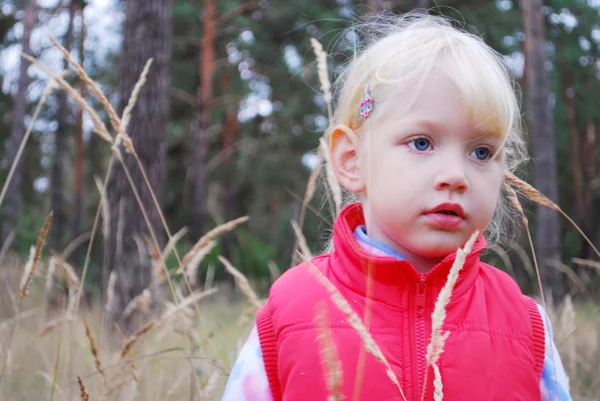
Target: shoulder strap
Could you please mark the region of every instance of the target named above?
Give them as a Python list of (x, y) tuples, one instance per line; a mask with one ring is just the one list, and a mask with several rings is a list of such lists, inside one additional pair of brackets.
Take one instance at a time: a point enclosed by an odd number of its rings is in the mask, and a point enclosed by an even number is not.
[(539, 378), (541, 378), (544, 363), (546, 343), (545, 342), (546, 340), (544, 322), (542, 317), (538, 309), (537, 304), (532, 298), (525, 296), (525, 302), (530, 318), (532, 330), (532, 341), (535, 363), (536, 372)]
[(278, 374), (277, 337), (273, 326), (272, 317), (272, 310), (269, 301), (257, 312), (256, 318), (256, 322), (265, 369), (273, 398), (274, 401), (281, 401), (282, 397)]

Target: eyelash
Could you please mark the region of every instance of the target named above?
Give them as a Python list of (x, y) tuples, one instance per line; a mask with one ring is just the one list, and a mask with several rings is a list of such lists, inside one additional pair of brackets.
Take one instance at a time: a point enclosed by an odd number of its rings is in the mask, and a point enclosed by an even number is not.
[[(421, 140), (425, 140), (429, 143), (429, 147), (433, 147), (432, 141), (429, 138), (422, 136), (416, 137), (410, 139), (406, 143), (411, 149), (417, 152), (425, 152), (431, 150), (429, 149), (423, 150), (417, 149), (410, 145), (414, 145), (417, 141)], [(479, 146), (473, 150), (470, 155), (479, 149), (484, 149), (488, 151), (487, 157), (485, 159), (481, 159), (475, 158), (478, 162), (487, 162), (495, 156), (496, 150), (495, 148), (488, 146)]]

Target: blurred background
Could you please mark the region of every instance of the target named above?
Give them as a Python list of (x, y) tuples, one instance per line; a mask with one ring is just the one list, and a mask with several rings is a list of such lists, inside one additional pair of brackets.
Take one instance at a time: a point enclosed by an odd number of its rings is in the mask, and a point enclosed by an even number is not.
[[(272, 281), (293, 263), (296, 238), (290, 220), (300, 220), (309, 176), (319, 161), (316, 150), (329, 119), (309, 38), (319, 39), (328, 55), (330, 80), (353, 54), (354, 45), (363, 41), (363, 34), (346, 29), (375, 11), (402, 13), (421, 8), (451, 17), (502, 54), (522, 90), (524, 119), (532, 161), (520, 175), (559, 205), (595, 244), (600, 244), (600, 179), (597, 135), (600, 117), (600, 0), (484, 0), (365, 0), (246, 0), (5, 0), (0, 2), (0, 139), (3, 151), (0, 161), (0, 183), (4, 184), (49, 78), (47, 73), (19, 56), (29, 53), (54, 73), (70, 68), (63, 54), (49, 39), (54, 37), (89, 74), (120, 116), (149, 57), (154, 60), (141, 90), (127, 129), (172, 233), (185, 229), (175, 247), (182, 256), (210, 229), (243, 215), (250, 219), (219, 238), (194, 271), (193, 286), (203, 288), (208, 280), (224, 288), (230, 303), (236, 300), (234, 281), (217, 258), (222, 254), (248, 278), (263, 297)], [(111, 164), (112, 146), (95, 133), (91, 117), (60, 88), (45, 98), (1, 204), (0, 276), (8, 280), (12, 268), (19, 275), (49, 211), (54, 212), (42, 260), (53, 250), (63, 255), (76, 274), (81, 276), (97, 211), (102, 204), (99, 231), (91, 250), (84, 288), (86, 305), (104, 304), (112, 271), (118, 274), (114, 290), (119, 313), (153, 281), (149, 232), (122, 163)], [(544, 291), (558, 303), (569, 295), (592, 311), (600, 293), (598, 256), (573, 226), (556, 212), (524, 201), (541, 267)], [(494, 245), (484, 258), (514, 276), (526, 293), (539, 294), (526, 235), (516, 235), (509, 243)], [(312, 252), (322, 251), (334, 220), (330, 203), (319, 190), (307, 207), (302, 228)], [(169, 239), (134, 156), (124, 153), (124, 164), (129, 167), (161, 249)], [(90, 85), (79, 79), (72, 68), (63, 78), (90, 104), (114, 135), (107, 109), (89, 93)], [(166, 267), (173, 272), (181, 265), (172, 254), (166, 258)], [(111, 175), (103, 202), (100, 189), (110, 168)], [(7, 300), (1, 308), (5, 317), (15, 314)], [(0, 283), (3, 299), (8, 299), (9, 285)], [(591, 383), (587, 394), (600, 394)], [(596, 322), (595, 312), (585, 315)]]

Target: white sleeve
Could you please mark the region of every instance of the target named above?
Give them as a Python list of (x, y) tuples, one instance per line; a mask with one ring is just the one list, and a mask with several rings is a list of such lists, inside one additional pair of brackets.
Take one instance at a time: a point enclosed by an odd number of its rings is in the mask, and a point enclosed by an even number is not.
[(260, 343), (256, 326), (255, 326), (237, 358), (228, 380), (223, 397), (220, 401), (273, 401), (273, 400), (264, 365)]
[(569, 389), (569, 380), (564, 368), (559, 354), (553, 338), (553, 333), (550, 319), (543, 307), (538, 304), (538, 309), (543, 319), (545, 332), (545, 354), (543, 370), (540, 382), (541, 396), (541, 401), (572, 401)]

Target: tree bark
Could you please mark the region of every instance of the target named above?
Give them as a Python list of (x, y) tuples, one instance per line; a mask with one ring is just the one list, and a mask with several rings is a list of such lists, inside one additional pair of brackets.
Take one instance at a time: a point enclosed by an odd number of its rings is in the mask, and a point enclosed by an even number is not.
[[(159, 202), (161, 202), (165, 178), (165, 164), (169, 106), (169, 97), (172, 30), (172, 0), (130, 0), (125, 3), (125, 19), (123, 31), (123, 45), (120, 64), (120, 110), (124, 109), (143, 68), (149, 58), (155, 58), (132, 114), (127, 130)], [(127, 304), (147, 287), (154, 288), (150, 258), (143, 238), (150, 238), (149, 230), (122, 165), (115, 160), (115, 170), (108, 189), (111, 231), (106, 242), (105, 250), (109, 269), (116, 271), (115, 308), (111, 313), (113, 321), (117, 321)], [(136, 160), (121, 147), (124, 163), (131, 175), (158, 241), (162, 242), (162, 227), (158, 213)], [(129, 332), (138, 322), (121, 319), (120, 323)]]
[[(71, 236), (73, 240), (82, 234), (83, 200), (84, 162), (83, 129), (83, 109), (77, 108), (76, 115), (75, 138), (74, 172), (73, 179), (73, 202), (71, 218)], [(78, 44), (78, 53), (82, 67), (85, 61), (85, 50), (84, 46), (85, 40), (85, 27), (84, 12), (85, 2), (80, 3), (80, 19), (81, 23), (80, 32), (80, 36)], [(72, 253), (72, 260), (75, 261), (75, 266), (81, 263), (82, 252), (83, 248), (79, 247)], [(79, 80), (79, 93), (84, 99), (86, 95), (86, 84), (83, 80)]]
[[(13, 105), (11, 127), (11, 131), (6, 158), (11, 166), (15, 159), (21, 142), (24, 136), (25, 130), (24, 118), (26, 113), (27, 103), (26, 94), (29, 83), (29, 77), (27, 71), (30, 63), (20, 57), (18, 87), (18, 89)], [(4, 205), (4, 210), (2, 226), (2, 239), (5, 240), (17, 229), (17, 220), (19, 212), (20, 194), (22, 182), (22, 165), (19, 161), (14, 171), (12, 179), (8, 186)], [(22, 53), (27, 54), (31, 54), (30, 43), (31, 33), (34, 27), (36, 18), (36, 0), (25, 0), (25, 13), (23, 19), (23, 35), (21, 39), (21, 45)], [(13, 247), (18, 247), (18, 237), (14, 237)]]
[[(530, 109), (530, 117), (531, 137), (533, 148), (535, 186), (552, 201), (558, 204), (558, 193), (557, 170), (553, 114), (552, 106), (550, 102), (550, 93), (548, 73), (546, 66), (547, 59), (544, 28), (544, 19), (541, 0), (521, 0), (521, 13), (525, 36), (525, 50), (528, 97)], [(540, 264), (540, 274), (545, 293), (552, 296), (556, 300), (562, 299), (564, 292), (563, 274), (551, 264), (550, 260), (560, 260), (561, 254), (561, 241), (558, 216), (555, 211), (538, 205), (536, 209), (536, 231), (535, 248)]]
[(208, 151), (207, 131), (211, 118), (211, 108), (210, 104), (213, 94), (213, 73), (215, 58), (216, 12), (215, 0), (205, 0), (203, 18), (204, 30), (199, 57), (200, 71), (199, 70), (200, 84), (197, 90), (197, 130), (194, 157), (194, 187), (192, 225), (192, 235), (195, 240), (201, 237), (205, 231), (204, 220), (207, 192), (207, 179), (206, 162)]
[[(54, 214), (50, 237), (50, 247), (57, 250), (62, 246), (63, 231), (66, 219), (64, 207), (64, 168), (66, 149), (66, 138), (69, 132), (68, 114), (69, 114), (66, 90), (62, 90), (57, 93), (58, 103), (58, 127), (55, 134), (55, 152), (52, 166), (50, 183), (51, 193), (51, 208)], [(77, 10), (77, 1), (73, 0), (69, 7), (69, 18), (66, 32), (64, 38), (63, 45), (69, 52), (72, 46), (74, 34), (73, 30), (74, 22)], [(63, 70), (67, 70), (69, 65), (68, 59), (63, 58)]]

